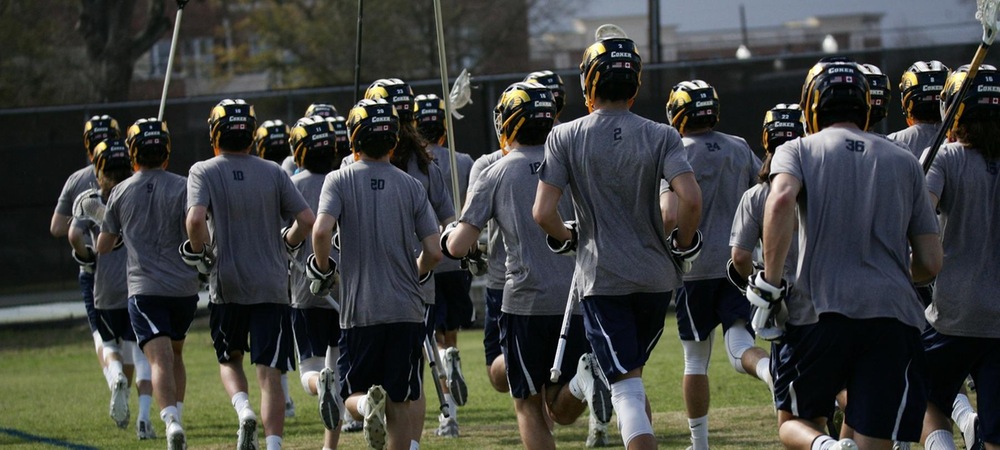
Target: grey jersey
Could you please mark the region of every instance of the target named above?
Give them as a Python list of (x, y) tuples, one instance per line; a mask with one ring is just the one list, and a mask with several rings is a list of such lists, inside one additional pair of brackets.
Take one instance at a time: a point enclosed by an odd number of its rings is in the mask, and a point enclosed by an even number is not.
[(97, 187), (95, 170), (91, 163), (71, 174), (67, 179), (63, 187), (57, 202), (55, 213), (65, 216), (72, 216), (72, 206), (77, 196), (84, 191), (88, 189)]
[(579, 241), (576, 256), (576, 286), (584, 296), (666, 292), (679, 287), (681, 283), (679, 273), (670, 258), (659, 205), (659, 184), (661, 179), (671, 180), (692, 170), (686, 159), (680, 136), (672, 127), (643, 118), (628, 111), (600, 109), (582, 118), (554, 127), (545, 144), (545, 158), (539, 174), (542, 181), (564, 190), (567, 184), (571, 190), (579, 229)]
[(202, 206), (207, 208), (216, 261), (209, 278), (210, 301), (217, 303), (255, 304), (266, 303), (288, 303), (287, 253), (281, 239), (281, 229), (299, 213), (306, 210), (308, 206), (285, 172), (273, 162), (244, 153), (222, 153), (216, 157), (194, 164), (190, 170), (188, 180), (188, 208)]
[(771, 169), (772, 176), (785, 172), (801, 181), (802, 187), (798, 196), (799, 246), (796, 286), (787, 303), (790, 311), (789, 323), (799, 325), (815, 323), (820, 313), (835, 312), (855, 319), (892, 318), (921, 329), (924, 324), (921, 302), (912, 286), (909, 268), (910, 259), (908, 237), (937, 233), (938, 228), (920, 165), (906, 150), (883, 138), (852, 128), (830, 127), (805, 138), (788, 141), (776, 150)]
[[(506, 253), (501, 233), (495, 224), (491, 221), (488, 225), (488, 269), (486, 277), (486, 287), (490, 289), (500, 290), (504, 288), (506, 271), (505, 267)], [(469, 190), (471, 191), (475, 186), (482, 172), (493, 163), (501, 159), (504, 155), (503, 150), (496, 150), (478, 158), (474, 163), (470, 172)]]
[(703, 245), (700, 255), (693, 263), (691, 271), (682, 276), (685, 281), (726, 278), (726, 262), (730, 257), (729, 237), (732, 227), (732, 221), (743, 193), (755, 184), (761, 163), (744, 139), (715, 131), (710, 131), (702, 134), (690, 135), (683, 138), (687, 159), (694, 172), (702, 194), (702, 207), (700, 229), (703, 239)]
[[(767, 198), (770, 191), (769, 183), (760, 183), (746, 191), (742, 197), (733, 219), (729, 241), (730, 247), (735, 247), (750, 252), (754, 251), (762, 237), (764, 212)], [(795, 268), (798, 252), (798, 244), (797, 239), (793, 239), (784, 265), (783, 278), (790, 284), (795, 283)]]
[(320, 199), (318, 213), (331, 215), (338, 220), (341, 236), (340, 292), (341, 296), (341, 328), (346, 329), (354, 327), (398, 322), (423, 323), (425, 309), (418, 280), (418, 270), (412, 244), (436, 233), (438, 225), (424, 189), (418, 181), (386, 162), (359, 161), (327, 175)]
[[(435, 162), (441, 170), (444, 181), (446, 185), (449, 202), (453, 203), (452, 192), (452, 182), (450, 152), (448, 149), (436, 144), (432, 144), (427, 147)], [(459, 187), (459, 206), (464, 205), (469, 183), (470, 172), (474, 163), (470, 156), (464, 153), (455, 152), (456, 163), (458, 167), (457, 176)], [(436, 273), (463, 270), (459, 261), (446, 258), (439, 263), (435, 270)]]
[(927, 175), (928, 190), (939, 198), (938, 206), (944, 257), (943, 267), (937, 278), (932, 304), (926, 309), (926, 317), (932, 326), (940, 332), (949, 335), (1000, 339), (1000, 330), (997, 326), (1000, 310), (997, 294), (1000, 290), (1000, 237), (996, 232), (1000, 226), (1000, 162), (985, 160), (978, 151), (954, 143), (943, 146), (936, 156)]
[[(564, 312), (574, 271), (574, 258), (556, 254), (549, 250), (545, 242), (546, 236), (531, 216), (538, 183), (537, 171), (544, 157), (544, 149), (540, 145), (517, 149), (490, 166), (480, 175), (461, 220), (482, 230), (488, 220), (493, 219), (502, 233), (507, 252), (506, 263), (506, 284), (504, 288), (502, 312), (521, 315), (559, 315)], [(566, 220), (573, 218), (572, 202), (567, 194), (560, 199), (559, 210)]]
[[(128, 291), (127, 278), (127, 252), (120, 248), (102, 255), (97, 255), (94, 276), (94, 306), (98, 309), (106, 310), (127, 308)], [(92, 242), (96, 242), (101, 229), (92, 221), (84, 219), (73, 219), (71, 225), (85, 232)]]
[(888, 135), (888, 139), (892, 140), (908, 148), (915, 157), (920, 158), (924, 150), (931, 145), (934, 138), (941, 124), (918, 123)]
[[(339, 290), (331, 291), (332, 296), (319, 297), (311, 293), (309, 286), (311, 281), (305, 276), (304, 268), (309, 255), (314, 253), (311, 239), (307, 238), (298, 252), (296, 258), (299, 264), (293, 264), (290, 277), (291, 305), (296, 308), (333, 308), (333, 303), (339, 295)], [(303, 170), (292, 177), (292, 182), (302, 195), (308, 206), (314, 211), (318, 210), (319, 201), (326, 174), (313, 173), (307, 170)], [(330, 244), (330, 256), (339, 263), (339, 252)]]
[(101, 231), (120, 236), (127, 250), (128, 296), (142, 295), (176, 297), (196, 296), (199, 289), (198, 273), (194, 268), (185, 264), (177, 251), (187, 237), (185, 223), (186, 181), (184, 177), (158, 169), (141, 170), (114, 187), (110, 195)]
[(294, 160), (294, 156), (288, 156), (282, 161), (281, 166), (284, 171), (290, 176), (292, 176), (299, 172), (299, 170)]

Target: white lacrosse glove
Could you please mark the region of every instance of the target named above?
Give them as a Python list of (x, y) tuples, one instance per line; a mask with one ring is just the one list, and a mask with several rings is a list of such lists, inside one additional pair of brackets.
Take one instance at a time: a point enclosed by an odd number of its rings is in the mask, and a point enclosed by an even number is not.
[(425, 285), (428, 281), (432, 279), (434, 272), (433, 270), (432, 270), (422, 275), (419, 275), (418, 284), (421, 286)]
[(315, 254), (308, 256), (305, 273), (310, 282), (310, 290), (314, 295), (322, 297), (329, 295), (331, 289), (339, 280), (339, 275), (337, 271), (337, 264), (332, 258), (328, 257), (328, 263), (329, 267), (327, 271), (320, 270), (317, 263)]
[(100, 227), (103, 223), (105, 212), (105, 204), (98, 189), (91, 188), (80, 193), (75, 199), (72, 208), (73, 218), (89, 220), (94, 222)]
[(457, 257), (451, 254), (447, 247), (447, 243), (448, 239), (453, 232), (457, 229), (458, 223), (457, 221), (448, 224), (444, 228), (440, 235), (439, 245), (443, 255), (448, 258), (454, 260), (460, 260), (465, 257)]
[(697, 229), (691, 246), (687, 249), (681, 250), (676, 247), (675, 244), (679, 229), (675, 228), (670, 234), (668, 238), (669, 251), (677, 266), (682, 274), (688, 273), (692, 268), (693, 262), (698, 258), (703, 244), (701, 231)]
[(575, 255), (578, 239), (577, 222), (574, 220), (564, 221), (563, 225), (571, 232), (571, 238), (565, 241), (560, 241), (551, 236), (546, 235), (546, 243), (549, 249), (555, 253), (570, 256)]
[(469, 254), (462, 260), (463, 266), (465, 266), (473, 276), (482, 276), (487, 274), (488, 270), (488, 259), (486, 253), (486, 245), (484, 244), (476, 243), (470, 250)]
[(297, 257), (299, 250), (303, 247), (305, 240), (301, 241), (297, 244), (293, 245), (288, 242), (287, 237), (292, 227), (288, 226), (285, 226), (281, 231), (281, 238), (289, 257), (293, 259)]
[(750, 277), (747, 287), (746, 296), (748, 300), (756, 309), (753, 313), (751, 320), (751, 325), (756, 334), (764, 340), (772, 341), (781, 338), (784, 333), (784, 327), (788, 314), (783, 302), (788, 289), (787, 283), (783, 279), (779, 288), (764, 281), (763, 272), (758, 272)]
[[(748, 282), (748, 278), (742, 277), (736, 268), (733, 260), (729, 259), (727, 263), (727, 279), (732, 284), (745, 296)], [(759, 272), (763, 270), (763, 266), (755, 260), (752, 264), (753, 268), (749, 278), (751, 278)]]
[(215, 263), (215, 255), (206, 244), (201, 252), (194, 252), (191, 245), (190, 240), (187, 240), (180, 246), (179, 251), (184, 262), (188, 265), (197, 269), (200, 274), (209, 275)]
[(85, 254), (83, 255), (78, 254), (75, 250), (72, 250), (72, 257), (79, 265), (81, 270), (87, 273), (93, 274), (96, 266), (96, 255), (91, 245), (87, 245)]

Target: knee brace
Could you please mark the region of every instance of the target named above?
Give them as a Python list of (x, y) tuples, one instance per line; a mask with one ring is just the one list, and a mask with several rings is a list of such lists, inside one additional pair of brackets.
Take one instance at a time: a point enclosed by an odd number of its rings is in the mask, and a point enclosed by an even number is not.
[(107, 362), (112, 354), (117, 354), (121, 359), (121, 354), (119, 346), (116, 340), (102, 342), (103, 350), (103, 357)]
[(135, 367), (135, 378), (137, 383), (143, 381), (151, 381), (151, 366), (146, 356), (139, 348), (137, 344), (131, 343), (134, 367)]
[(315, 395), (311, 392), (309, 380), (314, 376), (318, 377), (320, 372), (324, 367), (323, 365), (324, 361), (322, 357), (311, 357), (302, 361), (301, 360), (299, 370), (301, 383), (304, 390), (311, 395)]
[(708, 339), (703, 341), (681, 341), (684, 352), (684, 359), (685, 363), (684, 370), (684, 375), (707, 375), (714, 338), (714, 332), (710, 334)]
[(727, 350), (727, 356), (731, 364), (738, 373), (745, 374), (747, 373), (744, 368), (741, 360), (742, 356), (746, 351), (754, 346), (754, 337), (745, 329), (745, 322), (741, 321), (736, 321), (724, 334), (724, 338)]
[(120, 354), (123, 364), (128, 365), (134, 365), (134, 348), (136, 347), (136, 343), (132, 341), (122, 341), (120, 348)]
[(643, 434), (653, 435), (653, 429), (649, 418), (646, 413), (646, 396), (641, 378), (630, 378), (611, 384), (612, 403), (618, 420), (618, 427), (626, 449), (631, 440)]

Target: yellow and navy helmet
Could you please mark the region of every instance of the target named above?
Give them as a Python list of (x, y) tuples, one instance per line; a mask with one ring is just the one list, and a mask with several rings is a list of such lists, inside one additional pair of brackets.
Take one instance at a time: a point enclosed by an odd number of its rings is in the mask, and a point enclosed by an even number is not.
[(525, 125), (529, 123), (542, 128), (551, 128), (554, 122), (556, 114), (556, 108), (551, 90), (540, 84), (533, 82), (517, 82), (512, 84), (502, 93), (494, 111), (494, 124), (501, 150), (506, 149), (510, 143), (516, 141), (518, 131)]
[(667, 117), (671, 125), (677, 129), (680, 133), (684, 133), (688, 125), (695, 124), (699, 127), (703, 126), (714, 127), (719, 120), (720, 110), (720, 104), (717, 92), (712, 86), (702, 80), (691, 80), (679, 83), (672, 88), (666, 106)]
[(533, 81), (545, 86), (552, 91), (553, 96), (556, 106), (556, 112), (557, 116), (561, 113), (565, 105), (565, 90), (562, 78), (557, 74), (549, 70), (533, 72), (527, 75), (523, 81), (528, 82)]
[(291, 132), (289, 140), (294, 160), (297, 166), (304, 167), (306, 159), (322, 158), (327, 159), (332, 163), (336, 150), (336, 138), (332, 122), (319, 115), (310, 117), (305, 117), (297, 121)]
[(121, 131), (117, 121), (108, 115), (95, 115), (88, 120), (85, 124), (83, 135), (84, 144), (88, 154), (92, 158), (95, 147), (101, 142), (106, 139), (121, 138)]
[(633, 101), (640, 85), (640, 81), (642, 62), (634, 42), (626, 37), (612, 37), (605, 39), (599, 40), (585, 50), (580, 67), (580, 80), (588, 110), (593, 110), (593, 101), (598, 87), (606, 85), (615, 85), (621, 88), (622, 92), (630, 92), (629, 101)]
[(958, 100), (958, 104), (952, 129), (956, 128), (963, 119), (978, 118), (993, 118), (1000, 117), (1000, 74), (994, 66), (986, 64), (981, 64), (966, 93), (961, 99), (957, 98), (962, 84), (968, 75), (969, 65), (963, 65), (949, 75), (942, 88), (940, 103), (940, 113), (943, 118), (948, 108)]
[(387, 79), (379, 79), (372, 83), (365, 92), (364, 98), (374, 100), (383, 99), (394, 106), (400, 122), (407, 122), (413, 120), (413, 108), (414, 93), (410, 86), (405, 82), (397, 78), (389, 78)]
[(392, 151), (398, 143), (398, 138), (400, 120), (393, 105), (381, 98), (376, 100), (370, 99), (364, 99), (358, 102), (350, 111), (347, 120), (347, 127), (349, 132), (351, 147), (357, 159), (359, 153), (363, 153), (380, 156)]
[(132, 162), (129, 154), (129, 150), (124, 140), (120, 138), (112, 138), (101, 142), (94, 148), (93, 160), (95, 171), (98, 176), (103, 176), (115, 171), (132, 171)]
[(418, 130), (423, 137), (429, 141), (435, 143), (440, 144), (444, 138), (447, 126), (446, 121), (446, 106), (445, 101), (434, 94), (421, 94), (416, 96), (414, 103), (414, 119)]
[(920, 116), (925, 120), (941, 121), (941, 118), (937, 116), (941, 92), (950, 72), (949, 68), (936, 59), (931, 61), (918, 61), (914, 63), (903, 73), (899, 87), (903, 112), (905, 117), (910, 118)]
[(224, 99), (213, 108), (208, 119), (211, 145), (217, 153), (221, 145), (227, 149), (234, 151), (239, 151), (249, 148), (253, 141), (255, 131), (257, 127), (255, 114), (253, 106), (240, 99)]
[(347, 121), (345, 117), (342, 116), (326, 117), (326, 121), (330, 123), (333, 128), (335, 139), (336, 149), (338, 160), (341, 159), (351, 153), (350, 140), (349, 132), (347, 126)]
[(808, 73), (803, 88), (800, 104), (806, 119), (808, 133), (817, 133), (820, 128), (820, 115), (834, 111), (841, 113), (856, 113), (857, 120), (856, 124), (863, 129), (867, 129), (870, 106), (870, 92), (867, 79), (857, 63), (842, 59), (824, 59), (813, 66)]
[(262, 158), (281, 164), (290, 154), (289, 137), (290, 130), (288, 126), (280, 120), (269, 120), (262, 123), (257, 129), (254, 136), (253, 146), (257, 155)]
[(308, 106), (303, 116), (304, 117), (310, 117), (316, 115), (326, 118), (331, 117), (335, 117), (339, 115), (338, 111), (333, 105), (320, 103), (314, 103)]
[(171, 146), (170, 134), (166, 122), (151, 118), (138, 120), (128, 129), (126, 142), (131, 160), (135, 164), (146, 161), (166, 161), (169, 157)]
[(859, 66), (866, 77), (869, 84), (870, 92), (870, 102), (869, 127), (873, 126), (888, 116), (888, 105), (891, 98), (891, 93), (888, 76), (882, 73), (880, 68), (871, 64), (859, 64)]
[(806, 125), (805, 118), (802, 110), (798, 104), (784, 104), (782, 103), (775, 106), (766, 113), (762, 128), (762, 144), (766, 152), (773, 152), (778, 146), (787, 141), (797, 138), (802, 137), (806, 135), (805, 131)]

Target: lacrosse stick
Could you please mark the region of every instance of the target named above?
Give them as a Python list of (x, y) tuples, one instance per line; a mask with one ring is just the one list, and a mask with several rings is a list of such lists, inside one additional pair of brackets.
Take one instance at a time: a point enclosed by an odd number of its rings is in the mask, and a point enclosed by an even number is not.
[[(455, 146), (452, 114), (445, 114), (447, 140), (451, 172), (452, 197), (455, 214), (457, 215), (461, 213), (461, 205), (459, 187), (457, 163), (455, 153)], [(446, 55), (444, 38), (442, 12), (440, 0), (434, 0), (434, 7), (436, 23), (437, 43), (438, 54), (442, 91), (443, 94), (449, 93)], [(453, 101), (450, 95), (442, 95), (446, 104), (446, 108), (449, 112), (453, 111)]]
[(183, 10), (189, 0), (176, 0), (178, 8), (176, 15), (173, 33), (171, 41), (163, 87), (157, 120), (163, 121), (166, 99), (171, 76), (175, 53), (182, 17)]
[(550, 370), (550, 382), (557, 383), (561, 375), (561, 367), (564, 357), (572, 315), (575, 304), (575, 285), (571, 290), (566, 306), (560, 331), (559, 338), (553, 364)]
[(361, 99), (360, 84), (362, 45), (363, 5), (363, 0), (358, 0), (358, 14), (356, 36), (356, 53), (354, 75), (354, 90), (355, 96), (354, 101), (357, 102)]
[(450, 417), (449, 406), (445, 398), (443, 390), (441, 386), (442, 380), (446, 380), (446, 376), (441, 372), (441, 364), (439, 360), (436, 344), (432, 342), (431, 338), (427, 336), (424, 341), (424, 352), (427, 359), (432, 374), (434, 378), (434, 383), (440, 404), (439, 409), (444, 418)]
[(963, 81), (956, 97), (957, 101), (953, 102), (947, 110), (940, 127), (930, 147), (921, 162), (924, 173), (928, 172), (936, 155), (955, 119), (959, 105), (973, 82), (979, 69), (991, 45), (994, 41), (1000, 22), (997, 15), (1000, 0), (977, 0), (977, 11), (975, 16), (983, 26), (983, 32), (982, 39), (972, 60), (967, 75)]

